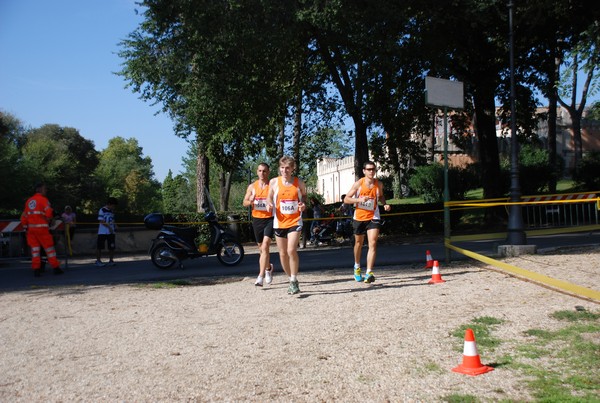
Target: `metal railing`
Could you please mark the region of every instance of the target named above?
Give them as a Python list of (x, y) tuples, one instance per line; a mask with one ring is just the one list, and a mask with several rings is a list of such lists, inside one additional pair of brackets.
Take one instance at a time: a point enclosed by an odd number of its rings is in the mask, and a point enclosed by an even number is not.
[(572, 193), (568, 194), (564, 194), (537, 196), (523, 196), (522, 201), (529, 204), (523, 206), (523, 213), (524, 223), (527, 229), (555, 227), (573, 227), (585, 225), (598, 225), (600, 221), (599, 218), (599, 210), (598, 193)]

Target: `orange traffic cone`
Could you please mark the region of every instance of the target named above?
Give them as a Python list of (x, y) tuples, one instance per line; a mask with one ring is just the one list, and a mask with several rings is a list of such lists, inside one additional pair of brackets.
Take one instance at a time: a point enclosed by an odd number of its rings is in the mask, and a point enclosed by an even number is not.
[(433, 259), (430, 250), (427, 250), (426, 253), (426, 264), (425, 268), (428, 269), (432, 268), (433, 266)]
[(436, 260), (434, 261), (433, 262), (432, 276), (431, 280), (427, 283), (431, 284), (440, 283), (446, 282), (443, 280), (439, 271), (439, 264), (437, 260)]
[(495, 370), (493, 367), (482, 365), (479, 354), (478, 354), (473, 330), (469, 328), (470, 329), (466, 329), (464, 342), (463, 363), (452, 369), (452, 371), (469, 375), (474, 376)]

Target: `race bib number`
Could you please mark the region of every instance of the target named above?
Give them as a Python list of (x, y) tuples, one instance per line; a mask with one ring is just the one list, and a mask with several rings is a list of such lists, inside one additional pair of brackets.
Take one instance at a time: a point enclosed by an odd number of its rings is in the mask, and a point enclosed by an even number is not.
[(375, 199), (371, 198), (370, 198), (366, 200), (366, 201), (358, 203), (358, 208), (365, 210), (374, 211), (375, 209)]
[(298, 201), (296, 200), (281, 200), (280, 203), (280, 210), (282, 214), (289, 215), (297, 213), (299, 210)]
[(253, 209), (257, 211), (268, 211), (267, 208), (267, 199), (265, 198), (255, 198), (254, 201)]

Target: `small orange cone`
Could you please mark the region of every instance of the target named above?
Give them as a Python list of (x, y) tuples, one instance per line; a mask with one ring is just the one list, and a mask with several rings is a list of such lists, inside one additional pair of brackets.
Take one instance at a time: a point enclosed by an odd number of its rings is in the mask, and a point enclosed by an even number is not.
[(427, 250), (426, 253), (426, 264), (425, 268), (428, 269), (432, 268), (433, 266), (433, 259), (430, 250)]
[(443, 280), (439, 271), (439, 264), (437, 260), (436, 260), (434, 261), (433, 262), (432, 276), (431, 280), (427, 283), (431, 284), (440, 283), (446, 282)]
[(495, 370), (493, 367), (482, 365), (479, 354), (478, 354), (473, 330), (469, 328), (470, 329), (466, 329), (465, 335), (463, 357), (463, 363), (452, 369), (452, 371), (469, 375), (474, 376)]

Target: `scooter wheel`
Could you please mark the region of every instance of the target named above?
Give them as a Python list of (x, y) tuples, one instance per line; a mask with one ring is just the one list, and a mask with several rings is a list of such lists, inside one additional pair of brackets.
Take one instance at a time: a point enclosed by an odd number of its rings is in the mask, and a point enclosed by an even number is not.
[(232, 240), (225, 240), (219, 246), (217, 252), (217, 260), (224, 265), (229, 266), (233, 266), (239, 264), (243, 260), (244, 254), (244, 249), (242, 245), (236, 241)]
[(151, 252), (151, 259), (153, 264), (157, 267), (161, 269), (168, 269), (172, 267), (176, 262), (172, 257), (174, 254), (171, 248), (164, 242), (159, 242), (154, 247)]

